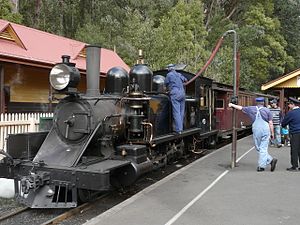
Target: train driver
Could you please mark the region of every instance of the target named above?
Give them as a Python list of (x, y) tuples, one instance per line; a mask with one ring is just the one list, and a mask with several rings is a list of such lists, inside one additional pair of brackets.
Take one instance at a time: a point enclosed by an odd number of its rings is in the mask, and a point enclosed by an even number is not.
[(165, 80), (165, 84), (169, 92), (170, 97), (172, 105), (172, 110), (173, 118), (175, 126), (175, 132), (179, 134), (181, 134), (181, 133), (183, 129), (184, 113), (185, 109), (185, 91), (184, 84), (187, 80), (183, 75), (175, 70), (175, 65), (170, 63), (167, 67), (168, 71), (169, 71), (167, 75)]

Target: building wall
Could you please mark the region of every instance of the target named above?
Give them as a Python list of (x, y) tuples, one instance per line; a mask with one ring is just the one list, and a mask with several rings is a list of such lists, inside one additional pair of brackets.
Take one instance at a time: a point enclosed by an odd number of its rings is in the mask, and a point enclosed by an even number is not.
[(277, 85), (276, 84), (276, 88), (300, 88), (300, 76), (295, 76), (297, 77), (294, 77), (288, 80)]
[(5, 64), (4, 67), (4, 83), (7, 88), (9, 88), (9, 102), (30, 103), (49, 103), (48, 97), (49, 93), (48, 71), (47, 69), (43, 69), (15, 64)]

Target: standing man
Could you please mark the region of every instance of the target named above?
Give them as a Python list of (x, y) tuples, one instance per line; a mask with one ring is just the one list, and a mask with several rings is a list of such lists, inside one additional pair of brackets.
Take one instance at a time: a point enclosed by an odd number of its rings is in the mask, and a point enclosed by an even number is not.
[(182, 74), (176, 71), (175, 70), (175, 65), (170, 63), (167, 67), (168, 71), (169, 71), (167, 75), (165, 80), (165, 84), (169, 91), (170, 97), (172, 104), (172, 110), (173, 118), (175, 126), (175, 132), (179, 134), (181, 134), (181, 133), (183, 129), (183, 125), (185, 106), (185, 93), (184, 84), (187, 80)]
[(297, 171), (299, 163), (300, 157), (300, 108), (294, 104), (298, 104), (300, 103), (297, 99), (293, 98), (289, 98), (288, 105), (290, 111), (287, 113), (282, 122), (282, 127), (287, 127), (285, 126), (289, 125), (290, 139), (291, 149), (290, 153), (291, 157), (291, 164), (292, 166), (286, 170), (290, 171)]
[(271, 166), (271, 173), (276, 169), (277, 159), (273, 158), (269, 155), (268, 151), (268, 147), (271, 133), (271, 137), (274, 137), (274, 132), (273, 128), (272, 115), (269, 109), (263, 106), (264, 102), (264, 98), (259, 96), (256, 100), (256, 106), (251, 106), (245, 107), (229, 103), (228, 106), (236, 109), (241, 110), (249, 116), (252, 122), (252, 127), (253, 137), (255, 145), (258, 155), (258, 163), (257, 172), (263, 172), (269, 163)]
[(276, 99), (272, 99), (274, 100), (270, 101), (271, 105), (270, 111), (272, 114), (273, 119), (274, 135), (274, 139), (271, 139), (271, 145), (273, 145), (277, 147), (278, 148), (282, 147), (281, 140), (281, 125), (282, 115), (281, 110), (277, 105), (277, 101)]

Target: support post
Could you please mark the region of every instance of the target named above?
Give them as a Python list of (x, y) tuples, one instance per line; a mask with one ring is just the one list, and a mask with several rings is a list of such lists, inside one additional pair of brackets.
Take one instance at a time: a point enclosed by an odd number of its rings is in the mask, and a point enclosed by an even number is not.
[(279, 106), (283, 114), (285, 114), (284, 107), (284, 97), (285, 99), (284, 92), (284, 88), (282, 88), (281, 90), (280, 88), (279, 95), (280, 93), (279, 97), (280, 95), (279, 100)]
[[(237, 100), (236, 104), (238, 104), (237, 91), (238, 90), (237, 79), (237, 34), (235, 30), (229, 30), (225, 32), (223, 36), (225, 37), (227, 35), (231, 33), (233, 33), (234, 38), (233, 51), (233, 98)], [(236, 166), (236, 155), (237, 141), (237, 137), (236, 118), (236, 114), (237, 110), (234, 108), (233, 107), (232, 122), (232, 142), (231, 161), (231, 168), (237, 167)]]
[(0, 65), (0, 113), (5, 113), (5, 101), (4, 86), (4, 70), (3, 65)]

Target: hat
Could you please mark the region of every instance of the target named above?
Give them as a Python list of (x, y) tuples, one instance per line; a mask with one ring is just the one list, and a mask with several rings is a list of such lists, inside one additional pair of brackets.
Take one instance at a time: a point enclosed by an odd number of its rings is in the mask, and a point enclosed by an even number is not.
[(287, 104), (299, 104), (300, 102), (298, 99), (291, 97), (289, 97), (288, 100)]
[(270, 103), (275, 104), (277, 104), (277, 101), (278, 100), (274, 99), (270, 101)]
[(168, 71), (169, 70), (175, 69), (175, 64), (168, 64), (167, 67)]
[(264, 97), (258, 97), (254, 100), (256, 100), (256, 102), (264, 102)]

